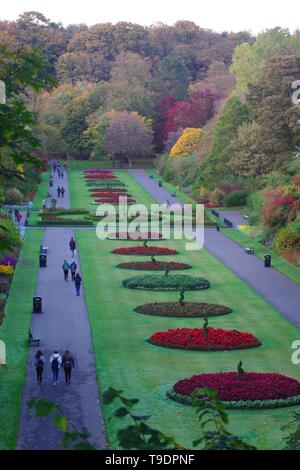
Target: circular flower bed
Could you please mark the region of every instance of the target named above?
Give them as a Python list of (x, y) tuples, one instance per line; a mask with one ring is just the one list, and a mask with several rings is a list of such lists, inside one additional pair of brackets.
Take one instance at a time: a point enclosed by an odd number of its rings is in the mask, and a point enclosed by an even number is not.
[[(94, 202), (99, 203), (120, 204), (119, 203), (119, 198), (102, 198), (98, 199), (95, 199)], [(131, 198), (127, 198), (126, 201), (127, 203), (131, 203), (132, 204), (136, 202), (136, 200)], [(122, 201), (122, 203), (125, 203), (125, 201)]]
[(122, 193), (127, 194), (127, 189), (123, 187), (111, 186), (103, 185), (105, 186), (99, 187), (89, 187), (88, 190), (93, 193), (98, 192), (109, 192), (109, 194)]
[(131, 197), (132, 195), (128, 193), (116, 192), (95, 192), (90, 194), (90, 197), (97, 197), (112, 198), (127, 197)]
[(182, 274), (173, 274), (169, 275), (163, 274), (150, 274), (148, 275), (142, 275), (123, 280), (123, 286), (132, 289), (152, 290), (163, 291), (176, 291), (181, 289), (190, 290), (201, 290), (206, 289), (210, 287), (209, 281), (203, 278)]
[(155, 333), (146, 341), (152, 344), (163, 347), (177, 349), (184, 349), (204, 351), (222, 351), (246, 349), (257, 347), (261, 345), (260, 341), (256, 337), (249, 333), (245, 332), (241, 332), (234, 330), (225, 330), (208, 327), (206, 332), (204, 328), (181, 328)]
[[(275, 373), (263, 373), (245, 372), (243, 378), (239, 378), (236, 372), (228, 372), (224, 373), (212, 373), (195, 375), (190, 378), (178, 381), (167, 394), (168, 397), (185, 404), (201, 403), (206, 396), (194, 391), (205, 388), (213, 389), (218, 392), (218, 397), (224, 404), (226, 408), (241, 409), (251, 409), (274, 408), (300, 404), (300, 382), (292, 378)], [(191, 395), (196, 393), (196, 400), (194, 401)]]
[(190, 269), (192, 266), (188, 264), (184, 263), (173, 262), (153, 261), (142, 261), (140, 262), (136, 262), (122, 263), (116, 266), (121, 269), (144, 270), (163, 271), (170, 270), (181, 270)]
[(149, 240), (147, 239), (156, 240), (163, 239), (163, 238), (162, 234), (153, 232), (144, 232), (134, 231), (134, 230), (130, 232), (122, 232), (110, 233), (108, 236), (109, 239), (136, 240), (138, 239), (143, 240)]
[(152, 256), (173, 255), (178, 254), (177, 250), (175, 250), (163, 247), (158, 247), (150, 246), (146, 247), (142, 246), (135, 246), (133, 247), (121, 248), (117, 248), (112, 251), (113, 254), (129, 255), (142, 256), (149, 256), (154, 255)]
[(233, 311), (229, 308), (222, 305), (205, 303), (195, 302), (184, 302), (181, 306), (180, 302), (159, 302), (157, 303), (149, 303), (142, 305), (138, 306), (133, 310), (137, 312), (148, 315), (164, 316), (169, 317), (209, 317), (228, 314)]
[(88, 174), (89, 173), (97, 173), (97, 174), (101, 172), (102, 173), (113, 173), (113, 170), (105, 169), (87, 169), (89, 170), (84, 170), (84, 173)]
[(117, 177), (111, 174), (98, 174), (94, 173), (96, 174), (86, 174), (85, 177), (86, 180), (93, 179), (117, 179)]

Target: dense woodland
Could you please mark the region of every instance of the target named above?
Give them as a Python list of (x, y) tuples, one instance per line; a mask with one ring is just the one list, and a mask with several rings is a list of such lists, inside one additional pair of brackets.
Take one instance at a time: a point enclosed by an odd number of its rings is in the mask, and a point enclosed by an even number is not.
[[(31, 174), (35, 172), (31, 165), (40, 157), (52, 154), (77, 158), (108, 159), (129, 164), (137, 160), (153, 159), (161, 175), (209, 207), (232, 206), (247, 206), (252, 235), (267, 244), (271, 244), (292, 262), (300, 264), (300, 162), (297, 149), (300, 144), (300, 108), (292, 103), (292, 81), (300, 79), (300, 31), (292, 33), (279, 27), (265, 31), (254, 38), (247, 32), (221, 34), (202, 28), (190, 21), (179, 21), (173, 26), (158, 24), (148, 27), (128, 23), (63, 26), (52, 22), (39, 13), (27, 12), (14, 22), (1, 21), (0, 26), (0, 78), (6, 82), (10, 119), (2, 115), (1, 130), (1, 166), (13, 181), (20, 168), (27, 177), (19, 184), (2, 177), (2, 184), (7, 188), (18, 187), (26, 198), (30, 190)], [(8, 126), (14, 130), (10, 134), (2, 130)], [(18, 122), (19, 136), (15, 130)]]

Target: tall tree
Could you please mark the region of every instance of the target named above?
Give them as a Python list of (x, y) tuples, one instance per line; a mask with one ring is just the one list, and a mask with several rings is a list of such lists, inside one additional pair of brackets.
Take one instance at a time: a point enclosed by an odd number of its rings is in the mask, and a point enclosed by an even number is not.
[(118, 160), (121, 162), (130, 162), (132, 158), (138, 158), (150, 155), (152, 148), (152, 134), (151, 130), (145, 121), (138, 113), (122, 111), (115, 111), (111, 117), (108, 126), (106, 127), (103, 145), (104, 151), (111, 157), (113, 161)]

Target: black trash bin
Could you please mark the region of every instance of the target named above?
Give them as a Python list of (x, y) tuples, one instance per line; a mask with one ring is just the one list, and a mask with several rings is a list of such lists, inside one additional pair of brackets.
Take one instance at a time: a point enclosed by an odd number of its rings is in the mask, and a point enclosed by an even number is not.
[(159, 180), (158, 185), (160, 187), (162, 187), (162, 180)]
[(42, 269), (43, 268), (47, 267), (47, 255), (45, 254), (40, 254), (39, 257), (39, 265)]
[(42, 313), (42, 298), (38, 296), (37, 296), (33, 298), (33, 313)]
[(271, 266), (271, 255), (269, 254), (265, 254), (264, 257), (264, 264), (265, 268), (270, 268)]

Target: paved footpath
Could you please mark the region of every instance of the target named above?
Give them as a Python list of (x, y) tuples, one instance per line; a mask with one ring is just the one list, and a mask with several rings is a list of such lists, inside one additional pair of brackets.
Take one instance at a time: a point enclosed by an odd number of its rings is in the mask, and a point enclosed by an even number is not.
[[(64, 259), (70, 260), (69, 240), (74, 234), (72, 228), (46, 228), (42, 245), (48, 247), (47, 268), (39, 268), (36, 289), (36, 295), (41, 296), (43, 304), (43, 313), (32, 315), (32, 332), (41, 337), (41, 347), (46, 357), (46, 363), (42, 385), (36, 384), (35, 370), (33, 366), (34, 356), (38, 348), (30, 347), (26, 379), (23, 397), (18, 445), (18, 449), (48, 450), (59, 449), (62, 435), (52, 424), (52, 418), (36, 418), (33, 411), (28, 410), (27, 401), (34, 396), (59, 403), (70, 420), (79, 428), (85, 426), (91, 433), (90, 441), (99, 448), (106, 448), (106, 441), (96, 374), (89, 321), (83, 291), (78, 298), (75, 293), (75, 288), (70, 279), (67, 283), (63, 278), (62, 265)], [(64, 382), (64, 372), (60, 371), (59, 383), (55, 388), (52, 384), (52, 374), (49, 362), (50, 355), (56, 349), (62, 353), (67, 349), (71, 351), (75, 360), (75, 366), (71, 386), (66, 386)], [(53, 191), (56, 191), (57, 185), (63, 184), (66, 190), (64, 198), (58, 199), (57, 207), (70, 207), (68, 186), (66, 174), (63, 180), (59, 180), (55, 174)], [(76, 262), (79, 267), (79, 259), (77, 254)]]
[[(205, 248), (209, 251), (225, 265), (257, 292), (263, 298), (298, 328), (300, 328), (300, 286), (273, 268), (264, 268), (263, 261), (254, 255), (249, 255), (245, 254), (243, 248), (232, 240), (216, 230), (216, 229), (205, 229)], [(165, 203), (168, 198), (171, 203), (178, 203), (183, 205), (181, 201), (171, 196), (169, 192), (162, 187), (159, 187), (157, 181), (150, 178), (144, 170), (131, 170), (132, 176), (160, 203)]]

